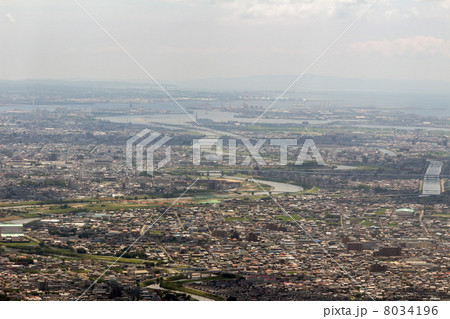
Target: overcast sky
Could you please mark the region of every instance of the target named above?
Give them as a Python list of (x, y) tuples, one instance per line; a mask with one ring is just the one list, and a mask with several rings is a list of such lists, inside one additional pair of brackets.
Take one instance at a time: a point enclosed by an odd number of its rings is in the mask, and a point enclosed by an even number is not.
[[(328, 46), (334, 41), (373, 0), (222, 0), (78, 0), (150, 73), (161, 81), (174, 81), (215, 77), (233, 77), (259, 75), (299, 74)], [(71, 0), (0, 0), (0, 79), (60, 78), (107, 79), (125, 80), (146, 78), (146, 76), (96, 24)], [(310, 72), (312, 74), (373, 79), (450, 80), (450, 0), (379, 0), (375, 5)]]

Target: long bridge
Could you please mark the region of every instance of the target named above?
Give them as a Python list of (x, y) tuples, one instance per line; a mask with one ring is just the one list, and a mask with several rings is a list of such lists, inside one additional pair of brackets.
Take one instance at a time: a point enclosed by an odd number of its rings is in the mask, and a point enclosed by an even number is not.
[[(252, 175), (263, 177), (263, 175), (276, 174), (290, 174), (309, 176), (319, 175), (322, 176), (327, 176), (331, 175), (333, 176), (356, 177), (382, 177), (400, 179), (424, 179), (425, 177), (430, 178), (450, 178), (450, 175), (442, 174), (416, 174), (404, 173), (406, 174), (398, 173), (379, 173), (375, 172), (371, 173), (363, 172), (355, 170), (345, 171), (321, 170), (296, 170), (270, 169), (266, 169), (262, 170), (265, 174), (257, 174), (260, 172), (257, 170), (238, 170), (240, 169), (230, 170), (225, 170), (226, 174), (225, 175), (241, 174)], [(211, 174), (220, 173), (220, 171), (213, 170), (215, 171), (210, 171)]]
[(187, 278), (192, 279), (194, 276), (194, 274), (198, 274), (198, 277), (201, 278), (207, 277), (211, 277), (215, 275), (228, 274), (233, 274), (233, 275), (239, 272), (239, 269), (210, 269), (202, 267), (191, 267), (187, 268), (182, 268), (178, 269), (179, 271), (187, 276)]

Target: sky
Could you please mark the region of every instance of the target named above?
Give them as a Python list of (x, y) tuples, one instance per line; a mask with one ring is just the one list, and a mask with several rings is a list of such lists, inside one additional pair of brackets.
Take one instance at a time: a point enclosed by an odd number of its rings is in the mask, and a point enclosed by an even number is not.
[[(227, 78), (260, 75), (300, 75), (374, 0), (150, 0), (76, 0), (158, 81), (182, 81), (206, 78)], [(0, 0), (0, 79), (64, 79), (143, 80), (149, 78), (73, 0)], [(317, 75), (369, 79), (422, 80), (450, 81), (450, 0), (379, 0), (308, 73)]]

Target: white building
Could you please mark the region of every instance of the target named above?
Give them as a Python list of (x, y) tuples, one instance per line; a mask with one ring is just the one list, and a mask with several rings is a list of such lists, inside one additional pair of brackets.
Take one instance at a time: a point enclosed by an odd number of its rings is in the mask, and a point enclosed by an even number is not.
[(24, 239), (23, 226), (22, 224), (0, 224), (0, 241), (4, 242), (7, 241), (13, 242), (16, 241), (23, 241)]

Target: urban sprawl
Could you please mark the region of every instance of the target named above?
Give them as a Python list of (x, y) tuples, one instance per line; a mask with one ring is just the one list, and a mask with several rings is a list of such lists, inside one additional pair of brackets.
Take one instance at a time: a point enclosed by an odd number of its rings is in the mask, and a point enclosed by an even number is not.
[[(250, 125), (273, 100), (258, 95), (201, 97), (199, 93), (187, 93), (179, 100), (199, 125), (177, 108), (159, 107), (172, 104), (165, 97), (144, 95), (138, 99), (105, 91), (101, 99), (91, 96), (74, 98), (61, 94), (48, 94), (31, 98), (25, 94), (1, 92), (0, 124), (0, 300), (443, 300), (450, 298), (450, 224), (449, 157), (450, 119), (411, 114), (404, 110), (384, 108), (343, 107), (315, 104), (306, 105), (302, 99), (287, 98), (265, 114), (263, 121)], [(126, 142), (144, 129), (170, 137), (170, 163), (151, 173), (126, 164)], [(193, 163), (193, 139), (220, 139), (224, 141), (222, 160), (212, 158), (217, 149), (203, 149), (200, 165)], [(306, 140), (313, 140), (326, 165), (317, 165), (313, 154), (301, 165), (294, 164)], [(280, 165), (280, 146), (270, 144), (269, 139), (289, 139), (297, 142), (287, 148), (287, 164)], [(258, 141), (266, 141), (259, 151), (263, 166), (249, 151), (242, 138), (256, 145)], [(229, 139), (236, 139), (234, 166), (229, 164)], [(167, 148), (161, 146), (154, 154), (155, 164), (165, 158)]]

